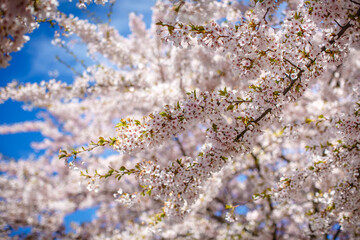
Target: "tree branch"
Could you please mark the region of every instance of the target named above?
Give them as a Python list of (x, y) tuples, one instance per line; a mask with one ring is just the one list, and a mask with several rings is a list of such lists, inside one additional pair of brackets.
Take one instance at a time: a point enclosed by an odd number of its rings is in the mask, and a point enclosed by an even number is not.
[(183, 146), (178, 137), (175, 137), (175, 140), (177, 143), (183, 156), (187, 156), (187, 155), (183, 147)]
[[(248, 122), (250, 123), (257, 123), (262, 119), (270, 112), (271, 112), (272, 108), (269, 108), (267, 109), (263, 112), (261, 116), (260, 116), (256, 119), (253, 121)], [(243, 137), (245, 133), (249, 130), (248, 126), (239, 134), (238, 134), (234, 141), (238, 141), (241, 137)]]

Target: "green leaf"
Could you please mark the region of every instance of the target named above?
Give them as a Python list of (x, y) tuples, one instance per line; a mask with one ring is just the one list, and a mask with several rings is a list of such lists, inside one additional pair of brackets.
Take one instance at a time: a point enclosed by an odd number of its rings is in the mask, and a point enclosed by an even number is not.
[(295, 12), (294, 18), (297, 20), (298, 19), (300, 19), (301, 15), (301, 13)]
[(332, 205), (327, 206), (326, 210), (329, 211), (333, 211), (331, 210), (335, 209), (335, 203), (330, 204)]
[(219, 70), (217, 70), (216, 73), (220, 76), (225, 76), (226, 75), (223, 71)]
[(109, 170), (107, 174), (106, 173), (105, 178), (107, 178), (111, 176), (113, 174), (114, 170), (115, 169), (110, 169), (112, 170)]
[(254, 200), (258, 200), (260, 196), (260, 194), (257, 194), (257, 193), (253, 195), (253, 198)]
[(139, 163), (135, 165), (135, 168), (139, 170), (140, 171), (141, 170), (140, 167)]
[(115, 128), (116, 127), (117, 128), (122, 127), (126, 127), (127, 125), (127, 124), (126, 120), (121, 120), (120, 123), (116, 124)]
[(305, 121), (305, 123), (309, 124), (310, 123), (314, 121), (315, 120), (309, 119), (311, 118), (306, 118)]
[(314, 214), (313, 210), (310, 210), (305, 213), (307, 216), (310, 216)]
[(99, 137), (98, 145), (99, 145), (103, 146), (106, 141), (103, 137)]
[(214, 122), (212, 125), (212, 129), (216, 132), (217, 132), (217, 126)]
[(233, 106), (232, 104), (228, 106), (226, 110), (229, 111), (229, 110), (233, 110), (234, 108), (234, 104)]
[(60, 148), (59, 153), (62, 153), (67, 154), (67, 151), (65, 150), (61, 150)]
[(262, 88), (253, 84), (249, 86), (249, 88), (255, 90), (256, 92), (261, 91), (262, 91)]
[(219, 90), (219, 95), (222, 96), (226, 97), (228, 93), (226, 88), (225, 86), (224, 90)]
[(182, 159), (177, 159), (176, 162), (180, 165), (182, 165)]
[(169, 34), (171, 35), (172, 34), (174, 29), (176, 29), (172, 26), (170, 25), (166, 26), (168, 27)]
[(323, 161), (321, 160), (314, 163), (315, 166), (322, 163), (326, 163), (326, 161)]
[(229, 158), (222, 156), (220, 156), (220, 157), (225, 163), (228, 159)]
[(161, 115), (163, 117), (168, 117), (168, 114), (165, 112), (160, 112), (159, 115)]

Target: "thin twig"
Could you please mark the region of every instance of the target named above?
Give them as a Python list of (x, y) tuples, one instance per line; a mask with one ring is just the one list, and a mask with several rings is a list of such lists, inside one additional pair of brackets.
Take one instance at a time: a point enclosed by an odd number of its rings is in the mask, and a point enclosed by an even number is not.
[(336, 24), (337, 22), (337, 25), (341, 28), (345, 27), (341, 25), (340, 24), (335, 18), (334, 22), (335, 21)]
[(338, 227), (340, 228), (338, 228), (336, 233), (334, 234), (333, 239), (336, 240), (337, 236), (338, 237), (342, 230), (341, 231), (341, 226)]
[(296, 65), (292, 63), (292, 62), (285, 58), (283, 59), (294, 67), (301, 71), (303, 71), (303, 69), (302, 69)]
[(115, 4), (115, 2), (114, 2), (110, 4), (109, 8), (109, 12), (107, 13), (108, 23), (109, 25), (111, 22), (111, 16), (113, 12), (113, 8)]
[(267, 20), (266, 22), (266, 17), (270, 9), (270, 8), (271, 7), (267, 8), (267, 10), (263, 18), (265, 23), (268, 24)]
[[(261, 116), (260, 116), (256, 119), (253, 121), (248, 122), (250, 123), (257, 123), (263, 118), (270, 112), (271, 112), (272, 108), (269, 108), (267, 109), (263, 112)], [(248, 126), (239, 134), (238, 134), (234, 141), (236, 142), (239, 141), (240, 138), (244, 136), (245, 133), (249, 130)]]
[(183, 156), (187, 156), (187, 155), (183, 147), (183, 146), (178, 137), (175, 137), (175, 140), (179, 146), (180, 149)]

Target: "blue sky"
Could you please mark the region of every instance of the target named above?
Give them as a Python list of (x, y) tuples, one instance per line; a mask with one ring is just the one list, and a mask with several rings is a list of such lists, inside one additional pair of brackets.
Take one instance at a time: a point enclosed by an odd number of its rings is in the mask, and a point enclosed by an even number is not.
[[(54, 30), (48, 23), (44, 23), (30, 35), (30, 39), (19, 52), (11, 53), (12, 59), (10, 62), (10, 66), (4, 69), (0, 67), (0, 87), (4, 87), (14, 79), (22, 83), (29, 82), (38, 82), (51, 79), (49, 76), (49, 71), (57, 70), (59, 74), (58, 79), (70, 83), (74, 76), (72, 71), (57, 61), (55, 57), (58, 56), (70, 65), (74, 65), (79, 72), (83, 71), (82, 67), (63, 49), (50, 44), (54, 34)], [(130, 12), (144, 15), (144, 20), (149, 28), (151, 20), (151, 8), (154, 4), (156, 0), (120, 0), (115, 3), (113, 10), (111, 25), (117, 28), (120, 33), (125, 36), (129, 34), (128, 20), (128, 16)], [(25, 158), (34, 153), (30, 146), (31, 141), (39, 141), (43, 138), (40, 133), (20, 133), (14, 134), (0, 135), (0, 153), (7, 157), (16, 158)], [(0, 104), (0, 125), (26, 121), (37, 119), (37, 114), (43, 110), (35, 108), (32, 112), (22, 110), (22, 103), (10, 101)], [(87, 18), (87, 13), (76, 8), (74, 4), (78, 1), (59, 0), (60, 4), (59, 9), (67, 14), (71, 13), (83, 19)], [(88, 7), (88, 11), (95, 12), (98, 17), (106, 22), (109, 8), (109, 3), (105, 6), (98, 6), (93, 4)], [(80, 47), (78, 45), (75, 52), (79, 59), (87, 60), (85, 46)]]

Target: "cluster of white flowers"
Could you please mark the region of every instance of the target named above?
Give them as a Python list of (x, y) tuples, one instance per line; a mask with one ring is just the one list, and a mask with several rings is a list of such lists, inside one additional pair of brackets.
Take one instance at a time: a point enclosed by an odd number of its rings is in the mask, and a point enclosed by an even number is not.
[[(10, 53), (19, 51), (30, 38), (27, 34), (31, 33), (35, 29), (39, 27), (39, 23), (46, 21), (53, 23), (58, 20), (57, 15), (58, 0), (23, 0), (19, 1), (5, 0), (0, 0), (0, 25), (2, 26), (0, 30), (1, 41), (0, 56), (0, 67), (7, 67), (11, 58)], [(86, 4), (89, 4), (93, 2), (92, 0), (80, 0), (76, 5), (80, 8), (86, 8)], [(94, 3), (103, 5), (108, 2), (114, 3), (116, 0), (95, 0)]]
[[(253, 36), (243, 36), (235, 37), (237, 32), (242, 33), (261, 32), (262, 24), (252, 19), (250, 13), (249, 20), (242, 26), (218, 27), (214, 21), (210, 25), (202, 26), (187, 25), (183, 23), (177, 23), (173, 26), (167, 23), (159, 22), (160, 27), (167, 27), (169, 35), (163, 38), (167, 41), (173, 41), (177, 47), (184, 41), (190, 43), (189, 35), (194, 38), (199, 34), (198, 43), (214, 51), (221, 50), (222, 54), (235, 57), (247, 54), (258, 54), (260, 59), (264, 56), (267, 61), (258, 61), (250, 60), (250, 64), (259, 65), (258, 74), (251, 77), (257, 77), (262, 69), (262, 77), (257, 84), (250, 85), (252, 89), (245, 98), (252, 100), (238, 108), (239, 103), (244, 103), (244, 97), (238, 97), (232, 92), (225, 89), (218, 94), (200, 93), (197, 97), (195, 91), (190, 99), (174, 107), (170, 107), (159, 113), (155, 112), (142, 122), (137, 120), (121, 120), (116, 148), (123, 152), (132, 152), (151, 148), (167, 141), (172, 137), (189, 128), (195, 123), (203, 122), (205, 118), (209, 119), (208, 140), (199, 156), (194, 159), (179, 159), (160, 172), (159, 166), (150, 167), (154, 163), (145, 162), (145, 165), (140, 164), (140, 182), (145, 186), (150, 186), (155, 197), (162, 199), (165, 203), (168, 215), (178, 215), (184, 207), (184, 203), (192, 204), (199, 193), (199, 187), (211, 174), (220, 170), (225, 164), (227, 159), (236, 153), (244, 153), (250, 150), (261, 130), (267, 126), (279, 115), (281, 108), (286, 102), (298, 99), (306, 89), (307, 86), (323, 72), (323, 64), (330, 58), (334, 59), (343, 58), (347, 52), (346, 44), (340, 46), (336, 40), (344, 34), (344, 27), (337, 31), (342, 35), (333, 31), (333, 37), (326, 39), (326, 44), (315, 48), (311, 43), (315, 39), (316, 22), (307, 16), (316, 13), (317, 8), (309, 11), (306, 5), (292, 13), (284, 23), (284, 30), (276, 35), (276, 40), (271, 41), (260, 36), (262, 49), (252, 43)], [(287, 179), (284, 184), (292, 184), (293, 189), (298, 189), (299, 186)], [(274, 31), (271, 27), (263, 35), (269, 35), (274, 37)], [(351, 14), (356, 14), (356, 8), (346, 10)], [(345, 38), (341, 42), (351, 43), (350, 38)], [(275, 52), (270, 58), (265, 52)], [(230, 124), (226, 121), (226, 117), (230, 119)], [(245, 42), (242, 46), (240, 38)], [(240, 41), (240, 46), (234, 44)], [(296, 54), (290, 54), (295, 49)], [(221, 95), (226, 96), (222, 100)], [(248, 31), (244, 31), (245, 26)], [(223, 38), (231, 41), (222, 40)]]
[(23, 47), (24, 43), (28, 41), (29, 37), (26, 34), (30, 33), (39, 26), (38, 21), (45, 20), (53, 18), (58, 4), (57, 0), (44, 0), (40, 1), (30, 0), (15, 1), (7, 0), (1, 0), (0, 3), (0, 43), (1, 46), (0, 51), (0, 67), (6, 67), (11, 59), (10, 53), (18, 51)]
[[(65, 36), (76, 35), (86, 44), (91, 57), (96, 58), (100, 54), (117, 67), (98, 65), (89, 67), (70, 84), (57, 79), (35, 83), (20, 84), (13, 82), (0, 89), (0, 100), (2, 104), (10, 99), (25, 102), (27, 107), (47, 109), (42, 120), (0, 126), (0, 134), (39, 131), (45, 138), (42, 142), (33, 144), (33, 148), (47, 150), (37, 161), (4, 161), (0, 164), (0, 214), (5, 236), (15, 227), (32, 226), (32, 236), (48, 238), (149, 239), (160, 238), (269, 239), (338, 238), (356, 239), (359, 234), (359, 198), (360, 118), (359, 101), (360, 55), (358, 50), (360, 33), (360, 4), (355, 1), (317, 0), (253, 1), (248, 5), (229, 0), (190, 0), (186, 1), (158, 1), (154, 7), (152, 27), (148, 30), (140, 15), (130, 14), (130, 28), (133, 33), (125, 39), (109, 24), (94, 24), (71, 15), (58, 14), (39, 17), (31, 12), (32, 19), (53, 18), (65, 32), (56, 35), (55, 44), (66, 45)], [(67, 233), (63, 228), (63, 217), (76, 209), (97, 206), (97, 219), (74, 227), (75, 232)], [(77, 5), (82, 8), (93, 1), (79, 0)], [(10, 1), (6, 1), (0, 8), (9, 9)], [(60, 147), (60, 157), (67, 165), (55, 158)], [(285, 6), (283, 19), (278, 11)], [(118, 151), (105, 150), (104, 146), (109, 146)], [(102, 5), (108, 1), (94, 1)], [(92, 141), (88, 147), (78, 148)]]

